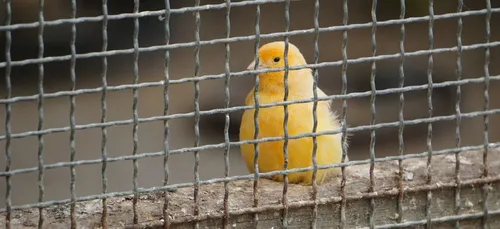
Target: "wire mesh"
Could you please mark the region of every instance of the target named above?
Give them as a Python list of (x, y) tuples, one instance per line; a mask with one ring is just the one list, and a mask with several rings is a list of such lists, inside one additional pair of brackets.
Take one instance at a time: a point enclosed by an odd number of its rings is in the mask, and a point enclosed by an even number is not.
[[(46, 226), (47, 206), (70, 204), (70, 228), (78, 228), (77, 202), (101, 199), (102, 204), (100, 224), (106, 228), (108, 224), (109, 198), (133, 195), (132, 203), (133, 225), (141, 222), (138, 210), (141, 194), (164, 191), (162, 217), (165, 229), (170, 226), (169, 207), (171, 200), (169, 193), (181, 188), (193, 187), (193, 215), (195, 228), (200, 228), (200, 222), (203, 217), (200, 196), (202, 184), (225, 183), (222, 204), (222, 223), (224, 228), (230, 227), (232, 212), (230, 205), (230, 182), (248, 179), (252, 187), (252, 208), (246, 212), (253, 213), (253, 227), (260, 227), (260, 214), (269, 209), (259, 205), (260, 177), (284, 176), (280, 205), (271, 210), (281, 211), (281, 225), (285, 228), (290, 227), (291, 208), (295, 205), (288, 200), (291, 185), (288, 178), (289, 173), (312, 171), (311, 200), (303, 200), (312, 207), (311, 228), (317, 228), (321, 210), (316, 179), (319, 169), (340, 168), (340, 222), (342, 228), (348, 228), (346, 182), (346, 167), (369, 164), (369, 189), (363, 198), (369, 199), (369, 228), (401, 228), (406, 226), (425, 225), (429, 228), (435, 222), (454, 222), (456, 228), (460, 228), (460, 220), (481, 218), (482, 228), (488, 228), (488, 217), (500, 214), (500, 210), (489, 210), (487, 201), (483, 201), (483, 213), (462, 214), (461, 188), (465, 183), (482, 185), (483, 200), (490, 198), (488, 183), (498, 181), (489, 175), (488, 156), (491, 148), (500, 147), (500, 142), (489, 142), (490, 116), (500, 114), (500, 110), (490, 107), (490, 82), (500, 80), (500, 76), (490, 74), (491, 49), (500, 46), (500, 41), (492, 40), (491, 15), (500, 13), (500, 8), (494, 8), (490, 1), (486, 1), (486, 9), (464, 11), (464, 0), (457, 0), (457, 13), (434, 14), (434, 0), (428, 0), (428, 16), (407, 18), (407, 1), (400, 0), (399, 19), (379, 21), (377, 17), (378, 0), (372, 1), (370, 11), (372, 23), (349, 24), (348, 0), (342, 0), (342, 26), (320, 27), (321, 0), (314, 0), (313, 29), (291, 30), (290, 8), (292, 0), (221, 1), (224, 3), (203, 5), (201, 0), (196, 0), (194, 6), (172, 9), (171, 1), (165, 0), (163, 10), (141, 11), (140, 0), (134, 0), (133, 13), (108, 14), (108, 0), (101, 0), (102, 15), (78, 17), (77, 0), (71, 0), (71, 16), (67, 19), (45, 20), (45, 1), (38, 2), (38, 22), (12, 24), (12, 0), (4, 1), (6, 19), (0, 30), (5, 33), (5, 61), (0, 63), (0, 68), (5, 69), (6, 96), (0, 102), (5, 105), (5, 134), (0, 136), (0, 141), (5, 141), (5, 171), (0, 172), (0, 177), (5, 179), (5, 208), (0, 208), (0, 213), (5, 213), (5, 228), (12, 228), (12, 211), (38, 207), (38, 227)], [(434, 186), (431, 164), (433, 156), (453, 154), (455, 159), (454, 190), (454, 216), (433, 218), (431, 208), (433, 190), (421, 188), (426, 194), (425, 219), (409, 222), (404, 220), (405, 178), (404, 159), (420, 158), (426, 162), (426, 186)], [(232, 78), (278, 71), (284, 71), (284, 101), (270, 104), (259, 104), (259, 77), (255, 77), (253, 105), (230, 106), (231, 97), (230, 82)], [(378, 194), (376, 188), (376, 163), (397, 160), (398, 166), (396, 220), (394, 224), (377, 225), (375, 219)], [(11, 60), (12, 31), (38, 28), (38, 57), (33, 59)], [(70, 55), (44, 56), (44, 28), (71, 24)], [(64, 167), (70, 168), (70, 199), (45, 200), (44, 178), (47, 171)], [(11, 71), (13, 67), (22, 67), (28, 65), (38, 65), (37, 95), (17, 96), (12, 95)], [(110, 162), (133, 161), (133, 190), (117, 192), (108, 192), (107, 166)], [(70, 61), (70, 90), (45, 93), (44, 63)], [(37, 173), (38, 199), (36, 203), (12, 205), (12, 180), (19, 174)], [(11, 141), (33, 136), (38, 139), (37, 166), (13, 169)], [(260, 58), (258, 52), (263, 39), (285, 38), (284, 67), (276, 69), (258, 69)], [(133, 54), (133, 77), (132, 84), (108, 85), (108, 57), (125, 54)], [(108, 127), (132, 125), (133, 147), (129, 156), (110, 156), (107, 151)], [(342, 163), (320, 166), (317, 161), (318, 137), (327, 134), (342, 134)], [(101, 165), (101, 194), (82, 196), (76, 195), (77, 167), (84, 165)], [(77, 24), (97, 22), (102, 24), (102, 46), (99, 52), (77, 53)], [(133, 48), (114, 50), (108, 48), (108, 21), (133, 19)], [(76, 60), (101, 57), (101, 87), (77, 89)], [(311, 67), (313, 79), (313, 98), (289, 101), (289, 71)], [(26, 101), (37, 101), (37, 130), (12, 132), (12, 105)], [(312, 103), (313, 128), (311, 133), (289, 136), (289, 106), (298, 103)], [(283, 137), (259, 137), (259, 109), (284, 106)], [(77, 160), (76, 137), (77, 131), (100, 128), (102, 137), (100, 148), (101, 158)], [(139, 123), (163, 121), (163, 151), (142, 153), (139, 149)], [(289, 37), (313, 34), (313, 63), (300, 66), (289, 66)], [(194, 182), (170, 184), (169, 156), (193, 152), (194, 159)], [(132, 89), (132, 119), (108, 121), (108, 92)], [(254, 140), (230, 141), (230, 113), (254, 109)], [(164, 75), (161, 81), (140, 82), (139, 61), (141, 53), (164, 51)], [(44, 101), (61, 97), (69, 97), (69, 126), (45, 128)], [(270, 141), (283, 141), (284, 168), (280, 171), (260, 172), (258, 162), (263, 156), (257, 145)], [(45, 163), (45, 136), (69, 131), (69, 162)], [(171, 149), (169, 120), (194, 118), (194, 146), (177, 149)], [(200, 83), (212, 79), (224, 79), (224, 108), (204, 110), (200, 107)], [(100, 123), (77, 124), (75, 114), (77, 97), (100, 92)], [(224, 43), (224, 74), (201, 75), (200, 51), (201, 47)], [(230, 176), (230, 151), (244, 144), (252, 144), (254, 148), (254, 174)], [(139, 159), (163, 157), (163, 185), (145, 188), (139, 186)], [(200, 179), (200, 152), (211, 149), (224, 150), (224, 178)], [(192, 77), (170, 79), (171, 51), (187, 47), (194, 48), (194, 73)], [(230, 68), (231, 43), (254, 41), (255, 61), (254, 70), (234, 71)], [(139, 89), (163, 87), (163, 115), (142, 118), (139, 113)], [(139, 45), (140, 18), (160, 17), (164, 24), (164, 44), (145, 47)], [(224, 114), (224, 142), (213, 144), (201, 144), (200, 117), (215, 114)], [(261, 6), (272, 3), (283, 3), (285, 27), (283, 32), (261, 34)], [(254, 35), (231, 37), (231, 13), (234, 8), (255, 6)], [(318, 131), (318, 102), (330, 100), (342, 101), (339, 130)], [(305, 168), (290, 168), (288, 146), (291, 140), (312, 137), (312, 166)], [(194, 13), (194, 42), (171, 43), (171, 15)], [(170, 85), (194, 83), (193, 112), (170, 113), (170, 101), (177, 99), (169, 95)], [(404, 120), (405, 92), (427, 90), (428, 118)], [(348, 59), (348, 32), (357, 29), (371, 29), (371, 56)], [(370, 124), (353, 127), (347, 127), (347, 99), (370, 97)], [(202, 11), (224, 10), (224, 38), (201, 40)], [(483, 180), (461, 180), (461, 151), (482, 150)], [(434, 21), (446, 19), (457, 19), (456, 47), (434, 48)], [(433, 82), (434, 54), (456, 52), (456, 80)], [(405, 86), (405, 59), (417, 56), (427, 56), (427, 84), (421, 85)], [(342, 31), (341, 61), (320, 61), (320, 33)], [(341, 67), (341, 93), (322, 97), (318, 95), (319, 68)], [(370, 91), (348, 93), (348, 65), (370, 63)], [(427, 123), (426, 152), (405, 154), (404, 127)], [(377, 157), (375, 149), (377, 129), (398, 128), (398, 156)], [(428, 21), (428, 49), (412, 51), (405, 50), (406, 28), (408, 24)], [(398, 59), (398, 88), (376, 89), (377, 61)], [(463, 17), (485, 16), (485, 42), (466, 45), (462, 43)], [(377, 123), (376, 97), (389, 94), (399, 94), (398, 122)], [(433, 122), (455, 121), (455, 148), (433, 150)], [(369, 159), (348, 161), (347, 134), (370, 131)], [(456, 86), (455, 114), (434, 116), (433, 94), (436, 89)], [(462, 112), (462, 85), (484, 84), (484, 102), (482, 111)], [(475, 117), (483, 117), (483, 145), (462, 146), (462, 120)], [(393, 54), (378, 54), (378, 28), (399, 25), (399, 51)], [(484, 49), (484, 77), (466, 78), (463, 71), (464, 51)]]

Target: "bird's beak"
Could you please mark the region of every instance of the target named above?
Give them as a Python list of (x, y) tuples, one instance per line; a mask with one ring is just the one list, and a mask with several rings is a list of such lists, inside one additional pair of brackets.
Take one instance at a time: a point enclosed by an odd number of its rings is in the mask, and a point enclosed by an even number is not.
[[(253, 61), (248, 65), (247, 70), (254, 70), (255, 66), (255, 60)], [(262, 69), (262, 66), (259, 62), (259, 66), (257, 66), (257, 69)]]

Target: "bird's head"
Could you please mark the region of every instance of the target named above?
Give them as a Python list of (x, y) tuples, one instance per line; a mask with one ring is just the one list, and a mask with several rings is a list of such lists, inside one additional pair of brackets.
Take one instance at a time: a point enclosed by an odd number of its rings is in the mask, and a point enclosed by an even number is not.
[[(285, 68), (285, 60), (284, 56), (285, 48), (285, 42), (279, 41), (265, 44), (260, 48), (258, 53), (259, 59), (257, 69), (262, 69)], [(288, 67), (306, 65), (305, 59), (298, 48), (294, 45), (288, 42)], [(261, 83), (266, 84), (271, 84), (277, 86), (284, 83), (284, 71), (279, 71), (277, 72), (270, 72), (260, 73), (259, 76)], [(289, 75), (288, 73), (289, 81), (294, 79), (291, 78), (297, 78), (294, 76), (303, 75), (301, 74), (294, 74), (299, 72), (310, 71), (310, 69), (301, 69), (299, 70), (289, 70)], [(255, 70), (256, 59), (249, 64), (247, 70)]]
[[(281, 68), (285, 67), (285, 60), (284, 56), (285, 48), (285, 42), (279, 41), (268, 43), (260, 48), (258, 52), (259, 56), (259, 61), (257, 69)], [(288, 66), (296, 66), (305, 65), (306, 61), (300, 51), (296, 46), (291, 43), (288, 43)], [(249, 64), (247, 69), (252, 71), (255, 67), (255, 60)]]

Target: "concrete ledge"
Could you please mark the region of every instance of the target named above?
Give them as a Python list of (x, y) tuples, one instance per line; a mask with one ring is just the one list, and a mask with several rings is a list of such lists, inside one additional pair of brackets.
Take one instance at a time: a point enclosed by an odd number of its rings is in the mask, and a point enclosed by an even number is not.
[[(309, 228), (312, 222), (316, 222), (317, 228), (334, 228), (342, 226), (341, 217), (346, 228), (361, 228), (370, 226), (370, 210), (373, 209), (371, 220), (374, 225), (381, 228), (419, 228), (425, 225), (428, 197), (431, 201), (429, 218), (433, 223), (433, 228), (450, 228), (458, 219), (462, 228), (478, 228), (483, 221), (484, 205), (488, 210), (487, 222), (492, 226), (500, 224), (500, 149), (490, 149), (488, 155), (489, 177), (483, 178), (483, 151), (460, 152), (460, 190), (461, 208), (457, 217), (455, 206), (456, 183), (455, 178), (455, 154), (433, 156), (431, 167), (432, 180), (427, 182), (427, 157), (403, 160), (403, 186), (399, 186), (399, 167), (397, 161), (376, 163), (374, 169), (374, 183), (373, 192), (369, 192), (370, 186), (370, 164), (352, 166), (346, 169), (346, 182), (343, 194), (340, 185), (341, 178), (336, 178), (318, 187), (316, 207), (311, 197), (312, 187), (288, 185), (288, 228)], [(253, 180), (229, 182), (228, 221), (229, 228), (255, 228), (254, 219), (258, 220), (258, 228), (282, 228), (281, 219), (285, 208), (281, 202), (283, 185), (262, 178), (259, 183), (258, 196), (259, 207), (253, 208)], [(199, 215), (194, 217), (193, 187), (181, 188), (169, 193), (168, 220), (169, 228), (193, 228), (195, 222), (199, 223), (200, 228), (224, 228), (224, 183), (201, 185), (199, 192)], [(107, 228), (163, 228), (165, 221), (163, 211), (165, 196), (164, 192), (156, 192), (140, 196), (136, 210), (139, 215), (139, 225), (133, 225), (132, 197), (115, 197), (107, 199)], [(103, 228), (101, 222), (102, 200), (93, 200), (76, 204), (77, 228)], [(45, 217), (44, 228), (70, 228), (70, 205), (45, 207)], [(12, 211), (11, 228), (38, 228), (38, 208)], [(6, 212), (2, 212), (0, 225), (5, 226)], [(400, 195), (399, 187), (404, 188), (404, 195)], [(398, 214), (398, 202), (402, 213)]]

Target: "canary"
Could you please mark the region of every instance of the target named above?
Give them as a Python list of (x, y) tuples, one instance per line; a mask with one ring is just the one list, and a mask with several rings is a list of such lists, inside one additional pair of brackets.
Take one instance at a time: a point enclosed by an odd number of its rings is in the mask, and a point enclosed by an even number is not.
[[(283, 102), (285, 93), (284, 71), (268, 72), (259, 74), (258, 100), (260, 105)], [(313, 102), (288, 104), (288, 136), (312, 133), (314, 121), (313, 114)], [(284, 109), (283, 105), (259, 108), (258, 119), (259, 128), (258, 139), (270, 137), (284, 137)], [(314, 80), (311, 69), (305, 68), (296, 70), (288, 70), (288, 85), (289, 91), (287, 101), (309, 99), (314, 98), (313, 89)], [(258, 163), (259, 172), (279, 171), (284, 169), (284, 141), (275, 141), (258, 143), (259, 156)], [(317, 135), (317, 145), (316, 158), (318, 166), (342, 162), (342, 145), (341, 134)], [(297, 168), (304, 168), (312, 166), (313, 144), (313, 137), (296, 138), (288, 140), (288, 169)], [(257, 69), (281, 68), (285, 66), (284, 54), (285, 42), (272, 42), (261, 46), (258, 52), (259, 58)], [(340, 125), (336, 115), (330, 111), (330, 101), (319, 101), (317, 105), (317, 132), (337, 130)], [(255, 109), (250, 109), (243, 112), (239, 135), (240, 141), (254, 139), (255, 128), (254, 121)], [(289, 183), (304, 185), (313, 185), (313, 171), (289, 173), (288, 178)], [(289, 42), (288, 55), (288, 67), (306, 65), (305, 59), (298, 48)], [(254, 174), (254, 143), (241, 145), (242, 156), (249, 171)], [(317, 170), (316, 183), (321, 184), (331, 175), (338, 175), (338, 168)], [(245, 105), (254, 105), (254, 87), (245, 99)], [(274, 175), (269, 178), (280, 183), (284, 181), (284, 175)], [(317, 87), (317, 97), (323, 97), (327, 95)], [(253, 70), (255, 66), (255, 59), (246, 69)]]

